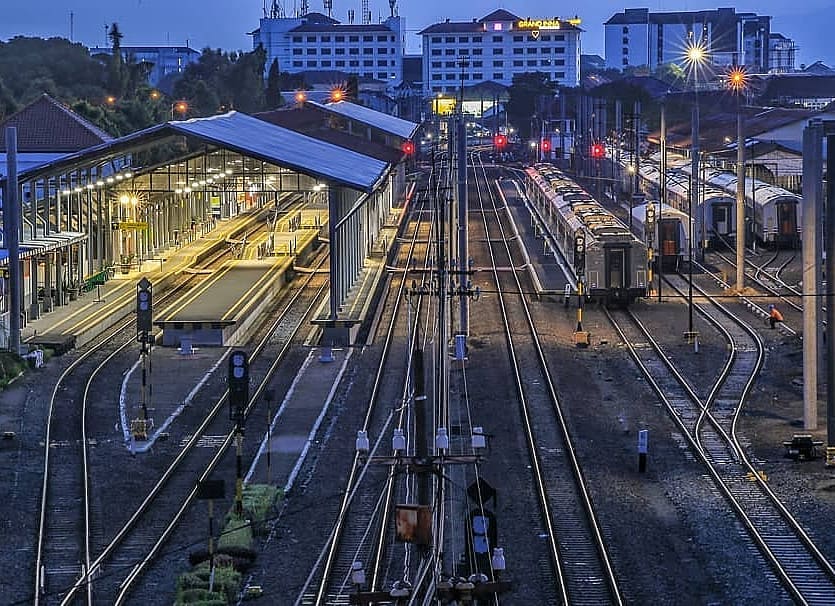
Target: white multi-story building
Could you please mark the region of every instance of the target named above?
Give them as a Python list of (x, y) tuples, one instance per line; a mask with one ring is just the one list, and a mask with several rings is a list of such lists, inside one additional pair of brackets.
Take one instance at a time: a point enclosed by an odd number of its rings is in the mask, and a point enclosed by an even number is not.
[(423, 42), (423, 83), (425, 95), (458, 91), (461, 85), (470, 86), (489, 80), (506, 86), (511, 84), (515, 73), (540, 72), (547, 74), (550, 80), (558, 84), (573, 87), (580, 83), (580, 29), (578, 19), (565, 20), (553, 18), (541, 19), (523, 19), (501, 8), (480, 19), (474, 19), (470, 22), (455, 22), (447, 21), (431, 25), (420, 32)]
[(708, 51), (708, 56), (714, 65), (744, 65), (750, 72), (765, 73), (769, 68), (769, 42), (771, 17), (757, 15), (753, 13), (736, 13), (734, 8), (720, 8), (712, 10), (685, 12), (651, 13), (647, 8), (635, 8), (613, 15), (605, 24), (605, 51), (607, 67), (621, 70), (630, 67), (646, 66), (652, 70), (665, 63), (683, 63), (688, 44), (701, 43)]
[(797, 47), (794, 40), (786, 37), (779, 33), (771, 33), (769, 40), (769, 73), (791, 73), (796, 71), (796, 59)]
[(250, 33), (253, 39), (253, 50), (261, 44), (266, 51), (265, 77), (274, 60), (278, 60), (280, 72), (296, 73), (308, 71), (338, 71), (386, 82), (396, 87), (402, 80), (402, 66), (405, 47), (405, 33), (402, 18), (394, 15), (377, 24), (344, 24), (322, 13), (312, 12), (299, 17), (262, 18), (258, 29)]

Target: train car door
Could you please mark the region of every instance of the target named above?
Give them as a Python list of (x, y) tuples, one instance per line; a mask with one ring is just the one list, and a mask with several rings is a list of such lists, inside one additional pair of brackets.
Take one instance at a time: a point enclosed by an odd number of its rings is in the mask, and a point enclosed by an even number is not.
[(622, 248), (608, 248), (606, 251), (606, 272), (607, 280), (606, 289), (621, 289), (627, 287), (627, 274), (626, 251)]
[(726, 204), (715, 204), (713, 207), (713, 230), (716, 235), (724, 236), (728, 234), (729, 230), (730, 214), (730, 206)]
[(777, 213), (777, 221), (779, 228), (779, 235), (782, 240), (792, 241), (797, 236), (796, 223), (796, 205), (793, 203), (779, 203), (776, 205)]

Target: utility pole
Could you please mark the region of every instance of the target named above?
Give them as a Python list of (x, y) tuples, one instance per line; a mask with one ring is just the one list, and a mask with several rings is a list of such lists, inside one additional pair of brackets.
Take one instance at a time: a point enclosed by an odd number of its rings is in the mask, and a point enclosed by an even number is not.
[(666, 98), (662, 98), (660, 110), (660, 139), (661, 155), (660, 178), (660, 190), (659, 194), (660, 201), (657, 221), (658, 229), (658, 245), (659, 251), (657, 264), (658, 282), (658, 301), (660, 304), (662, 295), (663, 249), (663, 243), (661, 240), (661, 230), (660, 226), (667, 199), (667, 153), (666, 120)]
[(634, 167), (632, 195), (629, 204), (629, 215), (628, 219), (630, 232), (632, 229), (632, 213), (635, 197), (639, 191), (639, 168), (640, 146), (640, 126), (641, 104), (639, 100), (635, 100), (633, 110), (633, 132), (634, 130), (633, 151)]
[(20, 318), (22, 310), (21, 273), (19, 250), (21, 215), (17, 174), (17, 127), (7, 127), (5, 133), (5, 141), (7, 153), (7, 175), (4, 202), (5, 222), (4, 226), (5, 238), (9, 253), (9, 291), (10, 297), (9, 320), (9, 349), (15, 354), (20, 354), (21, 334), (21, 323)]

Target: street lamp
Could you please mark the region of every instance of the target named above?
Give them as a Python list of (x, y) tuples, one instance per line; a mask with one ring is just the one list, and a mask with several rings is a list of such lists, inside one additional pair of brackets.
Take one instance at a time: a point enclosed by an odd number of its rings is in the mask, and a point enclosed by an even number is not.
[[(693, 328), (693, 244), (694, 240), (693, 217), (693, 206), (698, 207), (700, 146), (699, 141), (699, 111), (697, 77), (699, 71), (708, 62), (708, 53), (704, 38), (700, 37), (698, 41), (691, 39), (686, 49), (685, 56), (685, 63), (688, 73), (692, 76), (694, 100), (691, 123), (691, 167), (689, 205), (690, 232), (688, 258), (688, 273), (689, 277), (688, 300), (688, 330), (685, 336), (688, 340), (693, 340), (695, 345), (695, 351), (698, 351), (698, 337)], [(704, 253), (701, 231), (699, 229), (699, 245), (702, 257)], [(702, 221), (699, 226), (704, 226)]]
[(744, 165), (745, 145), (742, 110), (742, 98), (747, 82), (747, 76), (744, 68), (735, 65), (728, 75), (728, 87), (736, 94), (737, 116), (737, 158), (736, 171), (737, 175), (736, 204), (736, 287), (738, 292), (742, 293), (744, 286), (745, 203), (745, 182)]
[(188, 111), (189, 107), (186, 101), (181, 100), (177, 101), (171, 105), (171, 119), (174, 120), (175, 118), (175, 113), (179, 114), (181, 118), (185, 116)]

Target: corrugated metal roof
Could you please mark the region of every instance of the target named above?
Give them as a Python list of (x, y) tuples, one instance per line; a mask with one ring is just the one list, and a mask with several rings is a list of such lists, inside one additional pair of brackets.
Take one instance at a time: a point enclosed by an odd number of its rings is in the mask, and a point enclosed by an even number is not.
[(324, 108), (347, 117), (367, 124), (394, 135), (407, 139), (412, 137), (418, 125), (412, 122), (371, 109), (351, 102), (340, 101), (326, 104)]
[(222, 115), (167, 123), (171, 128), (182, 134), (196, 136), (225, 148), (260, 159), (362, 191), (371, 191), (390, 167), (387, 163), (364, 155), (237, 112), (230, 112)]

